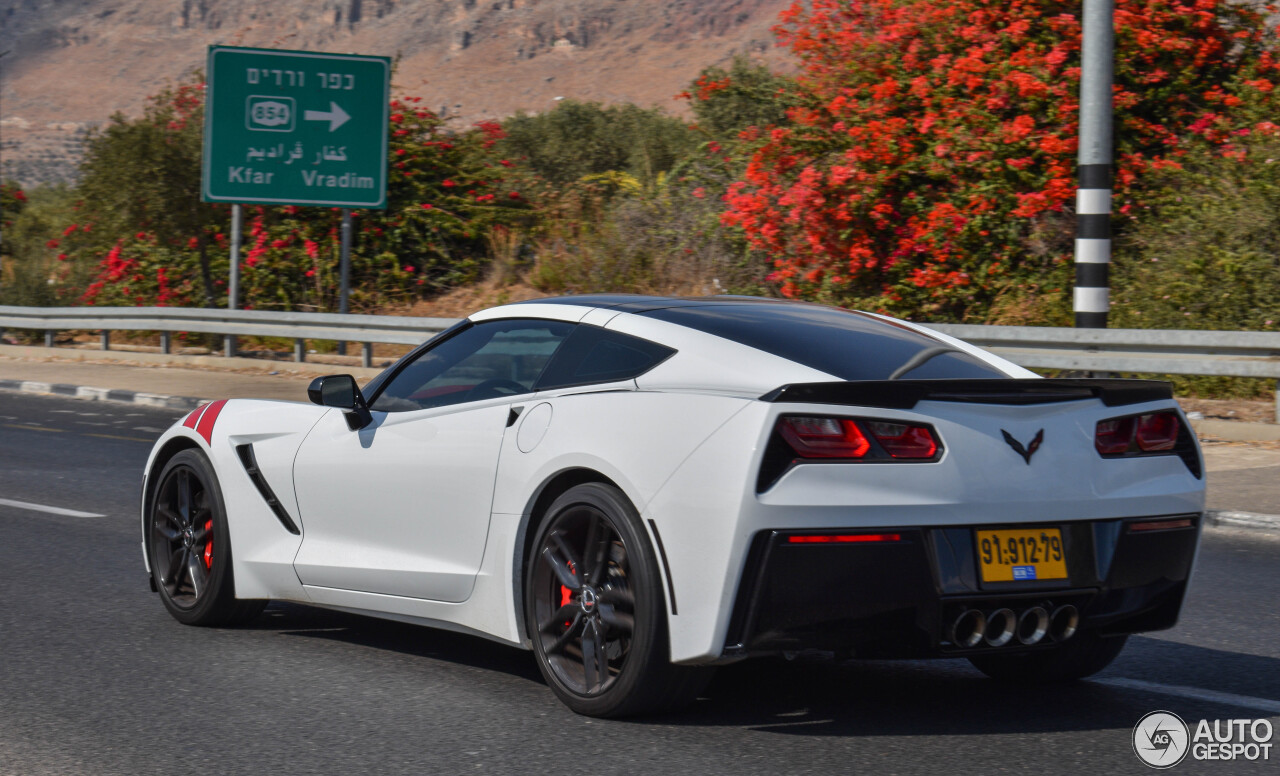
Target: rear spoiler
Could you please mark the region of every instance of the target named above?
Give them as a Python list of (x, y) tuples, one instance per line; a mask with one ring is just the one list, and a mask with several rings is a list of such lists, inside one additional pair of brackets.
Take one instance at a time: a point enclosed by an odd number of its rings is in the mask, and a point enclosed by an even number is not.
[(886, 380), (787, 384), (760, 397), (761, 401), (849, 405), (896, 409), (910, 409), (923, 400), (1012, 405), (1024, 405), (1074, 401), (1097, 398), (1110, 407), (1172, 399), (1172, 385), (1164, 380), (1069, 378), (1057, 379), (1000, 378), (980, 379)]

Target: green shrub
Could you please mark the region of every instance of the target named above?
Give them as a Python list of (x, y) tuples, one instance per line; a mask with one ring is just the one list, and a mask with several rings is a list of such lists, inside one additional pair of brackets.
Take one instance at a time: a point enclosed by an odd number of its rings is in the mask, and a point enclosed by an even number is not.
[(520, 113), (502, 122), (507, 136), (499, 143), (503, 153), (510, 159), (519, 161), (537, 176), (559, 185), (574, 183), (587, 176), (615, 171), (625, 172), (647, 185), (669, 170), (682, 158), (695, 149), (699, 139), (684, 123), (655, 109), (646, 109), (630, 104), (604, 106), (598, 103), (564, 100), (551, 111), (535, 115)]

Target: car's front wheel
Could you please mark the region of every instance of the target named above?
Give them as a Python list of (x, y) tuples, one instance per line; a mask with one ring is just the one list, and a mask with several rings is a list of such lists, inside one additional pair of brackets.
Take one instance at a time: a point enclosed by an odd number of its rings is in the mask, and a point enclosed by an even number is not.
[(210, 463), (200, 451), (190, 449), (177, 453), (162, 469), (148, 503), (146, 541), (153, 582), (166, 608), (175, 619), (190, 625), (225, 626), (243, 623), (255, 617), (265, 606), (265, 601), (235, 599), (231, 562), (231, 549), (225, 508), (216, 476)]
[(1127, 641), (1127, 636), (1103, 637), (1091, 632), (1083, 632), (1053, 649), (1024, 654), (975, 656), (970, 658), (971, 663), (989, 677), (1002, 681), (1020, 684), (1045, 684), (1072, 681), (1090, 676), (1106, 668), (1121, 652)]
[(589, 483), (570, 489), (554, 501), (538, 531), (528, 560), (524, 591), (526, 615), (539, 668), (556, 695), (575, 712), (589, 716), (616, 717), (673, 708), (692, 701), (709, 680), (711, 669), (671, 665), (669, 658), (665, 604), (656, 560), (633, 505), (617, 488), (601, 483)]

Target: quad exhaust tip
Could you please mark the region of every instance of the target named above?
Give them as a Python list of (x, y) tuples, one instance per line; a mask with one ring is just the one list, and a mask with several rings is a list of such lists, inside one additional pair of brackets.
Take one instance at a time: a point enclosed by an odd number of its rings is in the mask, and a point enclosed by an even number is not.
[(1050, 634), (1055, 641), (1064, 641), (1070, 638), (1076, 633), (1079, 622), (1079, 614), (1076, 607), (1068, 604), (1057, 608), (1053, 613), (1050, 619)]
[(1014, 638), (1017, 622), (1017, 618), (1014, 612), (1007, 608), (1002, 608), (993, 612), (988, 616), (984, 633), (984, 640), (991, 647), (1002, 647)]
[(1018, 641), (1024, 645), (1033, 645), (1041, 641), (1049, 630), (1050, 624), (1050, 617), (1046, 609), (1040, 606), (1035, 606), (1026, 610), (1019, 616), (1016, 633)]
[(1054, 608), (1051, 613), (1045, 606), (1033, 606), (1019, 613), (1007, 608), (1001, 608), (986, 614), (978, 609), (967, 609), (956, 618), (950, 628), (950, 642), (957, 647), (968, 649), (984, 643), (989, 647), (998, 648), (1009, 644), (1015, 640), (1022, 646), (1034, 646), (1048, 638), (1055, 642), (1062, 642), (1071, 638), (1077, 631), (1079, 623), (1079, 611), (1074, 605), (1067, 604)]
[(987, 623), (987, 618), (982, 612), (976, 609), (970, 609), (963, 612), (954, 622), (951, 629), (951, 642), (957, 646), (964, 648), (976, 647), (982, 640)]

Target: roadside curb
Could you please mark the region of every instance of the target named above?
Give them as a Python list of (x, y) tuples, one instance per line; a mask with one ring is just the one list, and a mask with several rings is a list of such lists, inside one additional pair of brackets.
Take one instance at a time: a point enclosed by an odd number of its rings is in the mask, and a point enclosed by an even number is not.
[(1280, 424), (1226, 420), (1204, 419), (1190, 419), (1191, 426), (1200, 440), (1257, 442), (1280, 441)]
[(1280, 534), (1280, 515), (1273, 515), (1231, 510), (1209, 510), (1204, 513), (1207, 527), (1257, 530)]
[(43, 395), (54, 395), (93, 401), (103, 401), (173, 409), (193, 409), (211, 400), (201, 398), (170, 396), (126, 390), (33, 381), (9, 380), (0, 380), (0, 390)]

